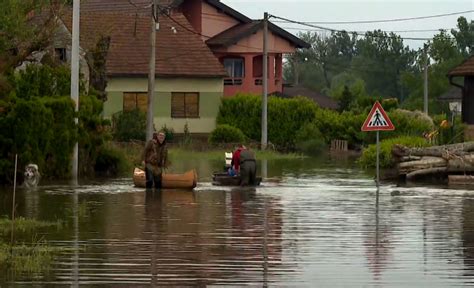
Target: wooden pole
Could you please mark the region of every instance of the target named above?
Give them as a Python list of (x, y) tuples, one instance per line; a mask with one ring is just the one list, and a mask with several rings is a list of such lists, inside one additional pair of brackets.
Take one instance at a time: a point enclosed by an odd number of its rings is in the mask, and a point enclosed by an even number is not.
[(15, 161), (14, 180), (13, 196), (12, 203), (12, 212), (11, 231), (11, 252), (13, 251), (13, 247), (15, 239), (14, 238), (15, 224), (15, 220), (16, 200), (16, 193), (17, 173), (17, 164), (18, 156), (19, 155), (15, 154)]

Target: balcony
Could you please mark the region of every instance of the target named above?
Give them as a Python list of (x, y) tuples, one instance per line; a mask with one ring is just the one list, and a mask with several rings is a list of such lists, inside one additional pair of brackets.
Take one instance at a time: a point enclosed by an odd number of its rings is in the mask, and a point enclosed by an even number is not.
[(224, 85), (227, 86), (241, 86), (243, 83), (243, 78), (225, 78), (224, 81)]

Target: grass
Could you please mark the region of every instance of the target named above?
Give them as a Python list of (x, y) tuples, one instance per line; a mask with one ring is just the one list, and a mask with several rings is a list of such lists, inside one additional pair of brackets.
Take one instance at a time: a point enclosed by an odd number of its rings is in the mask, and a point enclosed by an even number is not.
[(31, 275), (37, 273), (48, 271), (53, 261), (54, 255), (64, 250), (61, 248), (51, 247), (43, 242), (41, 243), (36, 243), (33, 245), (24, 245), (26, 244), (16, 245), (11, 249), (10, 245), (4, 244), (5, 243), (0, 244), (0, 267), (8, 274), (12, 273), (19, 274), (26, 274)]
[[(169, 147), (169, 156), (171, 159), (180, 161), (201, 159), (206, 160), (215, 160), (224, 161), (224, 152), (229, 152), (232, 150), (227, 150), (220, 148), (201, 149), (197, 150), (191, 148), (187, 148), (177, 145)], [(122, 152), (125, 155), (127, 171), (131, 171), (136, 166), (141, 166), (141, 159), (144, 148), (144, 143), (138, 142), (131, 142), (129, 143), (111, 143), (111, 145)], [(304, 158), (304, 155), (295, 153), (282, 153), (270, 150), (254, 150), (258, 160), (267, 159), (265, 160), (294, 159)]]
[[(52, 222), (40, 221), (32, 219), (22, 218), (24, 217), (19, 217), (15, 219), (15, 232), (25, 233), (29, 233), (33, 232), (38, 229), (52, 227), (57, 227), (58, 229), (62, 227), (62, 222), (60, 221)], [(6, 218), (0, 218), (0, 235), (6, 235), (11, 233), (12, 221)]]
[[(24, 274), (31, 275), (36, 273), (48, 271), (53, 260), (55, 254), (64, 251), (64, 249), (55, 247), (48, 246), (46, 242), (35, 239), (36, 235), (32, 233), (39, 229), (55, 227), (59, 229), (63, 225), (61, 221), (51, 222), (41, 221), (20, 217), (15, 220), (15, 231), (18, 244), (14, 245), (13, 247), (9, 244), (4, 242), (4, 239), (8, 239), (11, 232), (12, 220), (5, 218), (0, 218), (0, 250), (0, 269), (5, 275), (16, 274)], [(26, 244), (20, 241), (18, 233), (22, 236), (27, 235), (33, 237), (32, 244)]]
[[(223, 150), (223, 149), (203, 151), (194, 151), (186, 149), (180, 148), (173, 148), (169, 150), (169, 155), (174, 159), (196, 159), (219, 160), (223, 161), (225, 152), (230, 152), (230, 150)], [(268, 150), (254, 150), (256, 154), (257, 159), (275, 160), (278, 159), (292, 159), (303, 158), (304, 156), (294, 153), (290, 153), (286, 154)]]

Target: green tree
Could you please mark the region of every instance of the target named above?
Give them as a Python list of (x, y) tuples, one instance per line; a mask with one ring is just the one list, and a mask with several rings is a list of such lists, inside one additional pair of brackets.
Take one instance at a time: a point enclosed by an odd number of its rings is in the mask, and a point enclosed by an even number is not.
[(451, 32), (454, 37), (456, 41), (457, 46), (462, 55), (465, 57), (474, 53), (474, 22), (472, 19), (469, 23), (465, 17), (459, 17), (457, 21), (458, 22), (457, 26), (458, 30), (452, 29)]
[(356, 45), (357, 51), (357, 55), (352, 62), (352, 67), (357, 75), (365, 81), (367, 90), (371, 94), (376, 94), (383, 97), (394, 97), (401, 98), (400, 80), (401, 74), (405, 71), (412, 71), (416, 53), (407, 46), (405, 46), (401, 37), (393, 33), (388, 34), (383, 31), (378, 30), (366, 33), (364, 38), (358, 40)]

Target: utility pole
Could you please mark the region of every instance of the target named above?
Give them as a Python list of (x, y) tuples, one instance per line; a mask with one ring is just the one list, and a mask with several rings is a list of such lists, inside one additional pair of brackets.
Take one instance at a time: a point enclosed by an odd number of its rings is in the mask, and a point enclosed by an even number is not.
[[(71, 98), (75, 104), (75, 110), (77, 114), (79, 107), (79, 51), (80, 19), (80, 0), (73, 0), (73, 16), (72, 39), (71, 64)], [(74, 146), (72, 166), (72, 173), (73, 181), (77, 184), (78, 174), (78, 142), (76, 142)], [(78, 124), (78, 119), (76, 116), (75, 121), (77, 127)]]
[(428, 55), (428, 47), (425, 43), (424, 48), (424, 112), (427, 116), (428, 114), (428, 60), (429, 62)]
[(146, 139), (148, 141), (152, 139), (153, 133), (154, 111), (153, 106), (154, 100), (155, 82), (156, 48), (156, 32), (159, 28), (157, 8), (157, 1), (153, 0), (151, 20), (150, 50), (149, 66), (148, 85), (148, 91), (147, 114)]
[(263, 86), (262, 111), (261, 145), (261, 149), (265, 151), (267, 144), (267, 119), (268, 85), (268, 38), (268, 13), (266, 12), (264, 13), (263, 28), (263, 80), (262, 82)]

